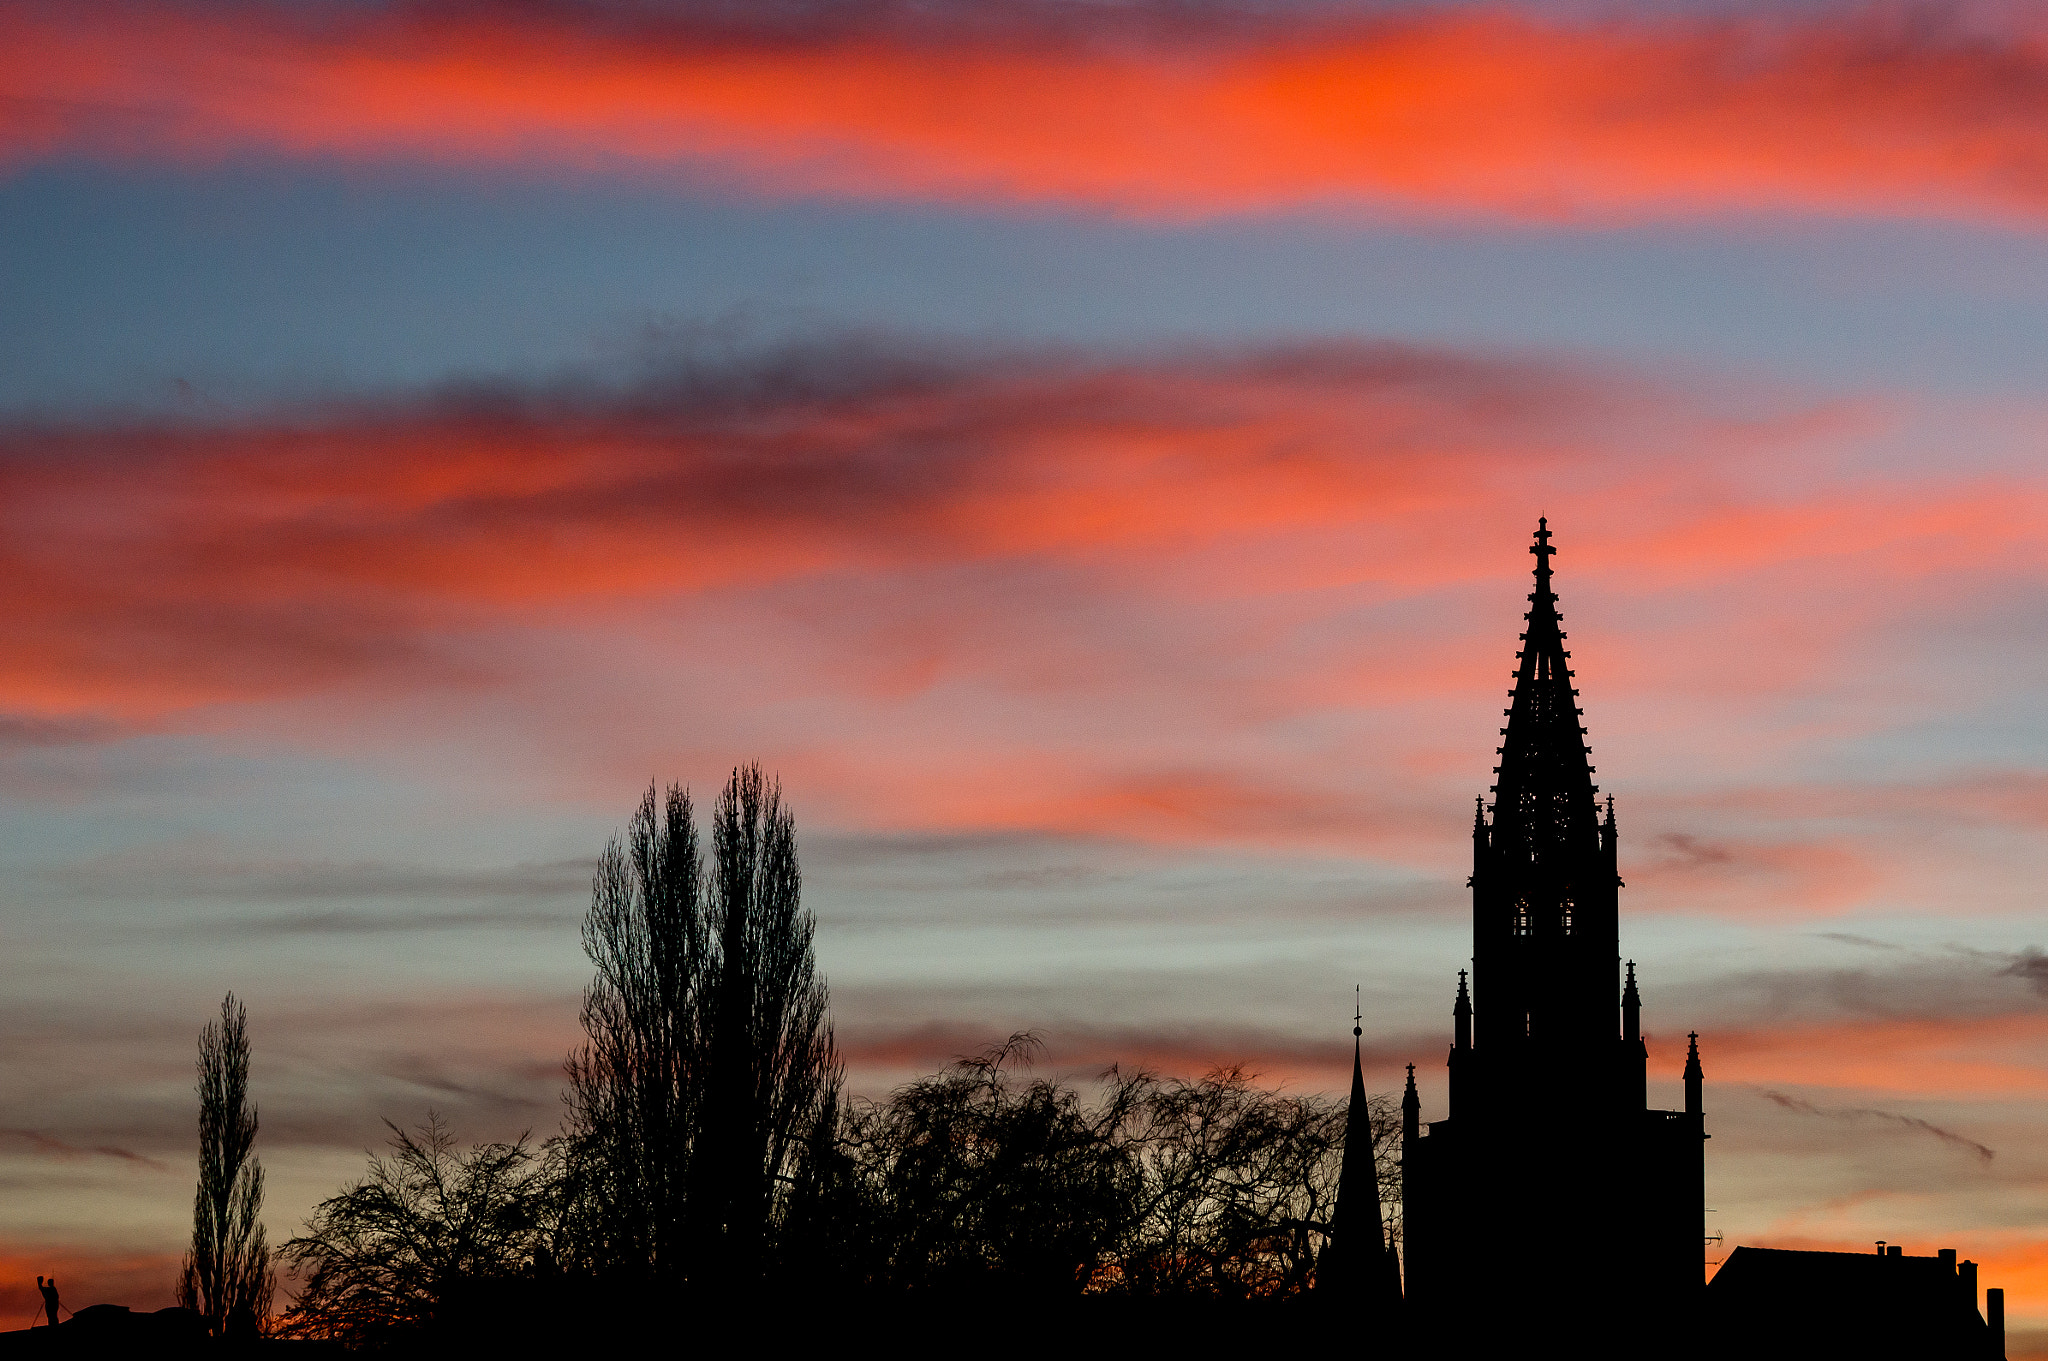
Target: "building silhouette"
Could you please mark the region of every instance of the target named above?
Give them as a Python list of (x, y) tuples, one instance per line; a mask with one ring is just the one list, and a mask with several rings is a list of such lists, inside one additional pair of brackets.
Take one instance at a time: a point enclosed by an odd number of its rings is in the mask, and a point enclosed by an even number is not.
[(1648, 1109), (1638, 982), (1618, 950), (1618, 826), (1612, 797), (1600, 804), (1553, 582), (1551, 533), (1541, 520), (1533, 543), (1534, 581), (1489, 806), (1480, 799), (1473, 826), (1471, 970), (1459, 973), (1448, 1062), (1449, 1110), (1425, 1123), (1411, 1065), (1403, 1104), (1402, 1183), (1406, 1294), (1417, 1322), (1443, 1311), (1473, 1312), (1519, 1326), (1581, 1309), (1595, 1280), (1605, 1316), (1662, 1315), (1696, 1300), (1702, 1289), (1704, 1171), (1703, 1074), (1695, 1035), (1684, 1068), (1686, 1107), (1681, 1111)]
[(1619, 833), (1613, 797), (1601, 804), (1553, 582), (1551, 532), (1539, 519), (1532, 591), (1489, 803), (1480, 799), (1472, 830), (1473, 957), (1457, 979), (1444, 1118), (1424, 1122), (1412, 1063), (1401, 1108), (1402, 1249), (1398, 1260), (1383, 1227), (1358, 1046), (1339, 1196), (1318, 1288), (1399, 1319), (1407, 1340), (1466, 1356), (1568, 1341), (1581, 1355), (1719, 1355), (1783, 1358), (1870, 1352), (1981, 1358), (2004, 1355), (2003, 1291), (1986, 1290), (1980, 1316), (1976, 1266), (1946, 1249), (1932, 1257), (1906, 1257), (1896, 1245), (1867, 1254), (1735, 1248), (1709, 1285), (1704, 1284), (1704, 1075), (1696, 1032), (1687, 1038), (1683, 1111), (1647, 1107), (1648, 1050), (1635, 965), (1619, 955)]
[(1876, 1252), (1799, 1251), (1735, 1247), (1707, 1288), (1704, 1341), (1726, 1352), (1737, 1347), (1763, 1358), (1833, 1355), (1885, 1355), (1986, 1360), (2005, 1357), (2004, 1290), (1994, 1287), (1983, 1291), (1984, 1313), (1978, 1313), (1978, 1266), (1946, 1248), (1931, 1256), (1906, 1255), (1899, 1245), (1878, 1244)]

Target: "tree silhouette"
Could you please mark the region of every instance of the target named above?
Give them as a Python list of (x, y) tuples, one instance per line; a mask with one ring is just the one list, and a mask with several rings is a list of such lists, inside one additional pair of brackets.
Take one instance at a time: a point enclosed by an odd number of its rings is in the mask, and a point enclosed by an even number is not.
[[(1026, 1075), (1040, 1043), (1027, 1032), (895, 1091), (885, 1103), (857, 1103), (844, 1117), (841, 1140), (852, 1192), (842, 1197), (840, 1258), (867, 1289), (953, 1295), (997, 1283), (1045, 1297), (1100, 1295), (1237, 1300), (1297, 1296), (1313, 1285), (1316, 1248), (1333, 1210), (1346, 1121), (1343, 1107), (1327, 1100), (1262, 1090), (1242, 1068), (1224, 1068), (1192, 1081), (1110, 1069), (1092, 1101), (1063, 1080)], [(1382, 1097), (1372, 1107), (1374, 1130), (1383, 1143), (1399, 1131), (1393, 1110)]]
[(830, 1151), (841, 1071), (827, 1018), (828, 993), (814, 961), (814, 919), (803, 909), (794, 822), (777, 785), (754, 766), (734, 770), (714, 810), (712, 867), (703, 867), (689, 796), (679, 787), (645, 795), (624, 840), (614, 839), (600, 860), (583, 941), (597, 972), (582, 1005), (586, 1044), (569, 1059), (569, 1120), (563, 1148), (564, 1206), (559, 1250), (563, 1259), (601, 1275), (694, 1281), (717, 1288), (738, 1288), (761, 1279), (779, 1228), (793, 1216), (815, 1229), (817, 1171)]
[(714, 944), (706, 1018), (705, 1089), (695, 1187), (703, 1222), (697, 1276), (706, 1282), (749, 1283), (760, 1274), (767, 1232), (789, 1200), (786, 1188), (799, 1184), (805, 1155), (816, 1147), (816, 1131), (834, 1121), (842, 1072), (828, 1018), (829, 997), (813, 953), (814, 918), (803, 909), (794, 821), (777, 784), (754, 765), (734, 770), (715, 807), (710, 905)]
[(917, 1293), (971, 1291), (993, 1280), (1055, 1297), (1077, 1295), (1096, 1282), (1139, 1217), (1139, 1168), (1120, 1132), (1131, 1111), (1132, 1084), (1113, 1082), (1106, 1103), (1090, 1108), (1072, 1088), (1051, 1079), (1021, 1077), (1040, 1045), (1027, 1032), (897, 1090), (885, 1104), (855, 1106), (847, 1121), (870, 1238), (867, 1267), (871, 1282)]
[(316, 1206), (303, 1234), (287, 1242), (280, 1252), (306, 1280), (284, 1324), (293, 1335), (335, 1339), (359, 1346), (386, 1339), (392, 1331), (424, 1327), (438, 1317), (451, 1298), (480, 1283), (501, 1282), (519, 1276), (544, 1248), (547, 1210), (552, 1198), (548, 1172), (520, 1137), (516, 1142), (483, 1144), (461, 1154), (444, 1122), (430, 1112), (426, 1123), (411, 1133), (389, 1123), (391, 1156), (372, 1155), (367, 1177)]
[(615, 838), (601, 855), (582, 941), (597, 973), (584, 995), (581, 1018), (588, 1042), (569, 1059), (570, 1136), (565, 1145), (570, 1210), (564, 1251), (605, 1274), (680, 1275), (685, 1268), (689, 1169), (704, 1083), (702, 1004), (712, 953), (702, 898), (702, 866), (688, 792), (672, 785), (661, 802), (650, 785), (623, 841)]
[[(1144, 1199), (1140, 1221), (1123, 1260), (1123, 1287), (1139, 1294), (1210, 1294), (1232, 1298), (1296, 1294), (1310, 1286), (1315, 1260), (1315, 1234), (1334, 1210), (1344, 1134), (1344, 1109), (1328, 1101), (1261, 1090), (1242, 1067), (1226, 1067), (1195, 1081), (1146, 1079), (1138, 1126), (1129, 1133), (1143, 1167)], [(1390, 1133), (1396, 1126), (1382, 1100), (1380, 1124)]]
[(223, 999), (219, 1018), (203, 1027), (199, 1042), (198, 1075), (200, 1152), (191, 1247), (185, 1259), (178, 1289), (179, 1303), (200, 1313), (216, 1337), (234, 1328), (257, 1328), (267, 1322), (275, 1282), (261, 1216), (263, 1194), (263, 1168), (251, 1152), (258, 1127), (257, 1109), (248, 1102), (249, 1049), (245, 1007), (230, 993)]

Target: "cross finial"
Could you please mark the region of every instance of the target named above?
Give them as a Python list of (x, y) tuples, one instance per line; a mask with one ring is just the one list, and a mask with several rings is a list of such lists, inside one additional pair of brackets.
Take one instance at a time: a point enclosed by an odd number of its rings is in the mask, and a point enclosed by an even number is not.
[(1362, 985), (1355, 985), (1355, 995), (1354, 1038), (1362, 1037)]
[(1550, 558), (1557, 550), (1550, 545), (1551, 532), (1547, 528), (1547, 517), (1539, 517), (1539, 528), (1535, 535), (1536, 542), (1532, 545), (1529, 551), (1538, 557), (1538, 565), (1535, 572), (1540, 590), (1547, 589), (1548, 579), (1551, 573)]

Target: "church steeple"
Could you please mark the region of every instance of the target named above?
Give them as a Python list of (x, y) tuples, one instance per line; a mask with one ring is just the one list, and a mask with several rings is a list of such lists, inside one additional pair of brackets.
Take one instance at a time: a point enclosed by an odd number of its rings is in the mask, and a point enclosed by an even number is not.
[(1529, 550), (1535, 559), (1534, 578), (1497, 765), (1491, 825), (1474, 829), (1474, 1000), (1478, 1047), (1502, 1062), (1512, 1051), (1532, 1053), (1613, 1042), (1618, 925), (1612, 812), (1603, 820), (1554, 583), (1552, 533), (1542, 518)]
[[(1559, 551), (1551, 545), (1547, 519), (1541, 519), (1530, 552), (1536, 556), (1535, 583), (1516, 674), (1498, 771), (1492, 841), (1496, 849), (1510, 849), (1537, 871), (1555, 870), (1561, 860), (1599, 847), (1599, 809), (1594, 798), (1593, 769), (1578, 706), (1549, 560)], [(1569, 930), (1569, 912), (1560, 918), (1547, 903), (1528, 920), (1527, 930), (1539, 934)]]
[(1354, 1062), (1337, 1198), (1331, 1225), (1331, 1240), (1319, 1263), (1318, 1289), (1331, 1291), (1359, 1304), (1396, 1305), (1400, 1298), (1399, 1266), (1386, 1237), (1381, 1207), (1379, 1178), (1370, 1106), (1362, 1074), (1362, 991), (1354, 1013)]
[[(1531, 546), (1534, 576), (1489, 792), (1472, 823), (1472, 939), (1470, 975), (1459, 975), (1448, 1067), (1449, 1116), (1424, 1123), (1413, 1064), (1402, 1100), (1400, 1273), (1407, 1316), (1443, 1322), (1445, 1338), (1466, 1338), (1483, 1312), (1502, 1320), (1498, 1337), (1470, 1351), (1526, 1349), (1529, 1338), (1570, 1333), (1595, 1309), (1616, 1336), (1639, 1338), (1700, 1303), (1699, 1219), (1704, 1193), (1703, 1072), (1696, 1043), (1686, 1055), (1684, 1112), (1648, 1110), (1642, 994), (1633, 961), (1624, 969), (1619, 947), (1619, 827), (1612, 797), (1601, 806), (1560, 611), (1553, 535), (1540, 519)], [(1488, 1308), (1474, 1309), (1482, 1287)]]

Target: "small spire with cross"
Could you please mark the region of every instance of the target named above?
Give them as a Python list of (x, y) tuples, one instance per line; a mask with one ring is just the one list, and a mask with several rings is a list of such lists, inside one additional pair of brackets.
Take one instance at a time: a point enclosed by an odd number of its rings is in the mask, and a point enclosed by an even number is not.
[(1354, 1038), (1362, 1037), (1362, 985), (1355, 985), (1355, 995)]

